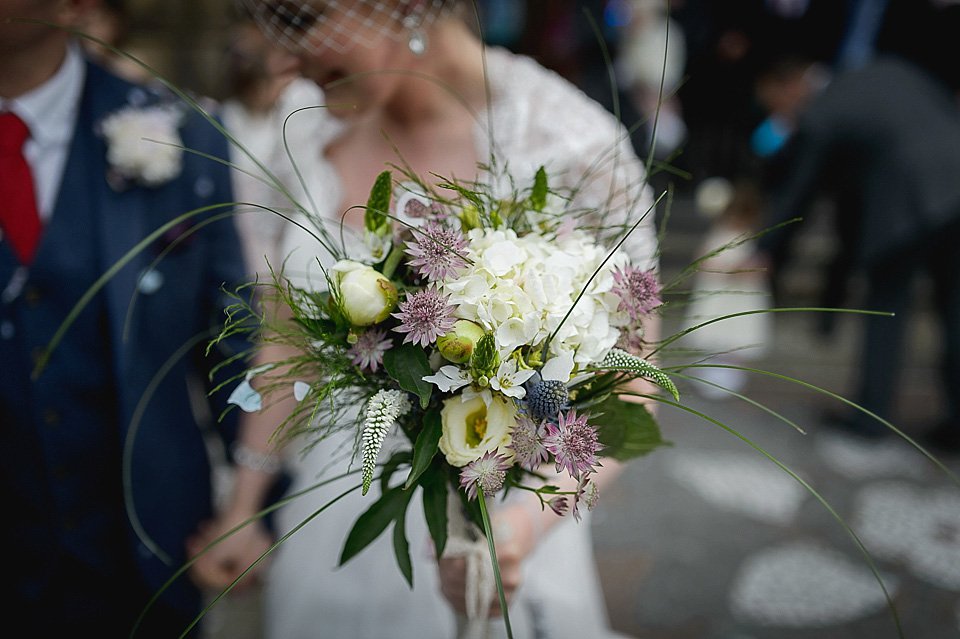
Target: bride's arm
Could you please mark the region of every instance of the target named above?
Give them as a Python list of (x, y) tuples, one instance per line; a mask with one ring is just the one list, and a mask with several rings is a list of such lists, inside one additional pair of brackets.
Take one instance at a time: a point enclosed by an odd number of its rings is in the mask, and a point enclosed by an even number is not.
[[(254, 518), (265, 507), (269, 493), (280, 475), (280, 451), (270, 443), (277, 427), (294, 408), (294, 397), (279, 399), (258, 411), (243, 414), (240, 420), (237, 441), (233, 452), (235, 462), (232, 488), (223, 509), (211, 520), (205, 523), (188, 543), (188, 552), (195, 556), (216, 540), (212, 547), (197, 558), (190, 571), (192, 579), (203, 587), (219, 590), (225, 589), (246, 570), (255, 564), (274, 542), (274, 537), (261, 518)], [(256, 364), (281, 361), (288, 355), (282, 346), (266, 345), (259, 354)], [(265, 564), (258, 563), (238, 586), (250, 586), (262, 572)]]

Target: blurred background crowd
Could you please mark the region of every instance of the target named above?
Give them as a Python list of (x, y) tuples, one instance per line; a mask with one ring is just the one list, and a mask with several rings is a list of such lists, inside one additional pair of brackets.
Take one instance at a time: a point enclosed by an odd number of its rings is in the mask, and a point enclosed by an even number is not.
[[(771, 155), (806, 101), (823, 87), (832, 75), (860, 66), (876, 53), (895, 52), (915, 57), (955, 86), (960, 72), (956, 68), (956, 20), (950, 10), (951, 0), (477, 0), (476, 5), (486, 42), (529, 55), (581, 87), (588, 95), (617, 112), (632, 130), (641, 156), (649, 147), (653, 114), (662, 85), (657, 156), (662, 159), (683, 148), (670, 162), (691, 177), (675, 181), (678, 188), (692, 188), (708, 177), (720, 175), (734, 180), (759, 175), (763, 159)], [(237, 9), (232, 0), (201, 0), (194, 2), (164, 2), (160, 0), (106, 0), (91, 17), (87, 32), (128, 51), (183, 87), (220, 100), (237, 92)], [(134, 75), (144, 72), (126, 61), (117, 61)]]

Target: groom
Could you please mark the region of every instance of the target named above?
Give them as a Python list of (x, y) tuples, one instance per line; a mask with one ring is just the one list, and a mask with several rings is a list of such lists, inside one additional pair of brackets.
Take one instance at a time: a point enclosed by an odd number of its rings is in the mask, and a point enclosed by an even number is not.
[[(210, 329), (223, 321), (224, 287), (244, 278), (239, 243), (230, 217), (179, 239), (181, 231), (224, 208), (189, 219), (143, 250), (88, 302), (38, 376), (31, 375), (41, 353), (78, 300), (105, 271), (148, 234), (181, 214), (231, 200), (227, 167), (198, 153), (181, 153), (169, 145), (144, 145), (144, 159), (122, 148), (145, 137), (180, 136), (183, 147), (216, 157), (226, 157), (226, 141), (210, 124), (187, 108), (168, 110), (148, 134), (139, 128), (159, 98), (88, 63), (67, 31), (47, 24), (8, 20), (23, 17), (70, 28), (99, 0), (4, 0), (0, 5), (0, 493), (4, 498), (3, 544), (6, 616), (3, 625), (9, 636), (79, 636), (126, 637), (151, 596), (185, 561), (184, 542), (211, 510), (211, 476), (199, 414), (206, 410), (215, 424), (221, 406), (209, 406), (205, 385), (216, 358), (204, 354)], [(199, 591), (182, 576), (165, 592), (135, 636), (178, 637), (199, 610)], [(132, 120), (109, 129), (108, 118), (126, 109)]]

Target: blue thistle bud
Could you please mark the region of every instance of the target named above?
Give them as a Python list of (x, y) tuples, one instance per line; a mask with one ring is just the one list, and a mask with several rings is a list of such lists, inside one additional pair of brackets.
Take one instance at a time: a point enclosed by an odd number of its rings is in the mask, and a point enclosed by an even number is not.
[(526, 396), (528, 411), (535, 420), (556, 420), (558, 412), (568, 407), (569, 399), (569, 394), (565, 384), (558, 380), (544, 380), (527, 385), (527, 396)]

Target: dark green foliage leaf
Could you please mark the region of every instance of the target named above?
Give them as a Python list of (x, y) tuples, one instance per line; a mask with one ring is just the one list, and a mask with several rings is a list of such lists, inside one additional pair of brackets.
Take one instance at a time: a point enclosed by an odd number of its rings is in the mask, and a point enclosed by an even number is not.
[(413, 570), (409, 552), (409, 545), (405, 531), (405, 521), (407, 501), (404, 504), (403, 510), (397, 518), (394, 525), (393, 538), (394, 551), (398, 566), (409, 586), (413, 588)]
[(386, 215), (388, 210), (392, 192), (392, 179), (390, 171), (383, 171), (377, 178), (371, 190), (368, 200), (365, 213), (365, 227), (368, 231), (379, 233), (389, 230), (389, 221)]
[(542, 165), (536, 173), (533, 187), (530, 199), (530, 204), (533, 209), (539, 212), (543, 210), (546, 204), (547, 190), (547, 177), (545, 169)]
[(380, 476), (381, 492), (387, 492), (390, 480), (394, 473), (398, 470), (400, 466), (411, 463), (412, 456), (409, 450), (402, 450), (394, 453), (383, 465)]
[(600, 416), (597, 420), (599, 440), (605, 447), (600, 454), (620, 461), (624, 461), (647, 454), (660, 446), (671, 445), (662, 439), (656, 420), (642, 404), (620, 400), (614, 395), (591, 408), (592, 413)]
[(465, 491), (459, 490), (457, 493), (460, 499), (462, 508), (468, 520), (472, 521), (482, 528), (482, 513), (480, 508), (478, 499), (468, 499)]
[(411, 488), (416, 482), (419, 477), (431, 463), (438, 449), (438, 445), (442, 432), (442, 423), (439, 406), (434, 406), (424, 415), (423, 427), (415, 442), (412, 467), (405, 484), (405, 489)]
[(422, 377), (432, 374), (426, 354), (422, 348), (412, 343), (404, 343), (389, 350), (384, 354), (383, 363), (385, 370), (399, 385), (402, 389), (415, 394), (420, 398), (421, 407), (426, 408), (432, 391), (432, 383), (423, 381)]
[(346, 539), (339, 561), (339, 565), (343, 565), (376, 539), (386, 528), (391, 522), (402, 518), (412, 493), (404, 490), (399, 486), (387, 491), (362, 514), (358, 518)]
[(437, 557), (441, 557), (447, 540), (447, 513), (448, 489), (445, 475), (440, 467), (434, 463), (421, 475), (420, 484), (423, 489), (423, 502), (425, 518), (434, 544)]

